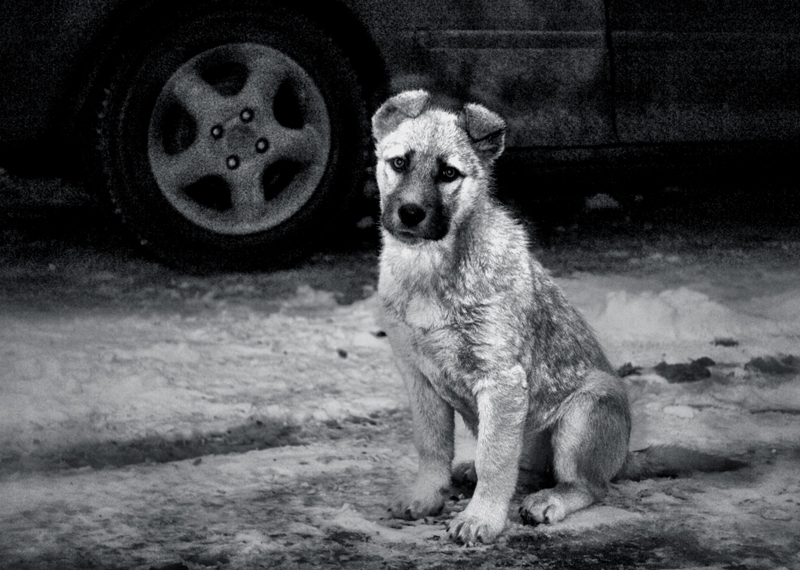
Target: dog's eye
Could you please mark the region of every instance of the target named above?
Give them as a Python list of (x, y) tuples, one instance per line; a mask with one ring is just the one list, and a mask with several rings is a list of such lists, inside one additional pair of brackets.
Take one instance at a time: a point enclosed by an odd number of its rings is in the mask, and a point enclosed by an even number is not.
[(449, 166), (443, 166), (439, 174), (440, 179), (444, 182), (450, 182), (454, 180), (460, 176), (460, 172), (456, 168)]
[(398, 172), (403, 172), (407, 166), (407, 162), (406, 158), (402, 157), (396, 157), (388, 161), (393, 169)]

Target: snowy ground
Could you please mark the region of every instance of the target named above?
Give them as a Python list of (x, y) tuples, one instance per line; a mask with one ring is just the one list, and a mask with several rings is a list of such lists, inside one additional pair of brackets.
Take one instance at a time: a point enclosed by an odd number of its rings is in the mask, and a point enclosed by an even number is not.
[[(722, 223), (721, 218), (632, 220), (613, 212), (604, 218), (590, 213), (558, 231), (540, 256), (597, 332), (613, 363), (625, 371), (635, 417), (632, 447), (675, 442), (747, 461), (749, 466), (737, 472), (616, 484), (606, 502), (549, 527), (523, 527), (511, 512), (512, 526), (497, 545), (467, 549), (444, 541), (444, 521), (469, 500), (456, 488), (442, 516), (412, 524), (385, 518), (390, 497), (412, 479), (416, 463), (404, 390), (374, 317), (375, 247), (358, 247), (319, 254), (301, 268), (272, 274), (187, 276), (145, 260), (99, 228), (86, 228), (69, 209), (49, 217), (6, 218), (0, 260), (0, 569), (412, 568), (502, 567), (593, 568), (800, 568), (800, 264), (800, 224)], [(458, 453), (468, 456), (472, 443), (462, 433)]]

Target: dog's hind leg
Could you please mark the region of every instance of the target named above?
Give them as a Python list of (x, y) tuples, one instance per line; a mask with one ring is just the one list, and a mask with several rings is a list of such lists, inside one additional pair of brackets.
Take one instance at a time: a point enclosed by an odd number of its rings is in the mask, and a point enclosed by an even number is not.
[(630, 419), (627, 398), (618, 379), (604, 373), (596, 372), (583, 388), (566, 399), (561, 406), (552, 434), (553, 468), (556, 481), (556, 487), (529, 494), (520, 505), (520, 514), (523, 521), (531, 524), (559, 522), (570, 514), (603, 499), (607, 493), (608, 482), (621, 470), (627, 454), (630, 429)]

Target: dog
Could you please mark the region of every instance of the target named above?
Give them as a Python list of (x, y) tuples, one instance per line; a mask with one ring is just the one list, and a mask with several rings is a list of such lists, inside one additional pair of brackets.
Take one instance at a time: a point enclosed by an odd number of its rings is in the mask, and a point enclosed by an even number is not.
[[(553, 523), (604, 498), (611, 480), (677, 474), (692, 470), (725, 470), (741, 466), (736, 462), (673, 446), (659, 446), (637, 453), (628, 453), (631, 417), (625, 388), (587, 324), (530, 253), (527, 231), (492, 195), (492, 166), (503, 151), (506, 127), (503, 118), (479, 104), (468, 104), (456, 113), (433, 106), (428, 91), (406, 91), (387, 100), (371, 118), (376, 154), (376, 176), (380, 194), (382, 243), (378, 289), (381, 323), (389, 339), (409, 395), (420, 471), (408, 495), (389, 509), (395, 518), (416, 519), (441, 512), (453, 477), (477, 479), (471, 502), (448, 523), (448, 537), (461, 544), (490, 543), (506, 528), (509, 505), (518, 483), (539, 488), (550, 477), (556, 485), (527, 495), (518, 510), (524, 523)], [(454, 467), (454, 412), (458, 412), (477, 439), (475, 464)]]

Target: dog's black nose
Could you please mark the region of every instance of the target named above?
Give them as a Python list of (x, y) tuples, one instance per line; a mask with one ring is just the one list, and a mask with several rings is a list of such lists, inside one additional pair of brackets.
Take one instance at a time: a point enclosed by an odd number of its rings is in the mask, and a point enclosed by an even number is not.
[(424, 209), (418, 205), (413, 203), (409, 204), (404, 204), (398, 208), (398, 213), (400, 220), (405, 226), (410, 228), (418, 225), (426, 217), (426, 213)]

